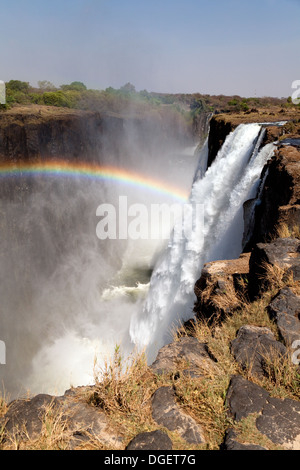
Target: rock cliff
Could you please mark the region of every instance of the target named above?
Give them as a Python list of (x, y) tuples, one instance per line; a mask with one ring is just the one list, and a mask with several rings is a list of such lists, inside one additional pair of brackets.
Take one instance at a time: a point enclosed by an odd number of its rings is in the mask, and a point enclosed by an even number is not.
[(141, 117), (128, 115), (106, 114), (96, 112), (44, 106), (32, 105), (28, 106), (19, 106), (0, 113), (0, 162), (6, 162), (17, 163), (22, 160), (39, 161), (49, 159), (82, 160), (91, 162), (95, 161), (108, 162), (111, 155), (130, 155), (134, 146), (149, 152), (159, 148), (162, 152), (176, 146), (190, 145), (193, 138), (189, 133), (187, 129), (180, 126), (176, 127), (173, 122), (162, 122), (159, 115)]

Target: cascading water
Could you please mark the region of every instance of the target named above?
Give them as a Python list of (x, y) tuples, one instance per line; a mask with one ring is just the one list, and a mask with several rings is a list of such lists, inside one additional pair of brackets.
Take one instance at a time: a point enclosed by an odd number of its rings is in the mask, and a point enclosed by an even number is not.
[[(243, 229), (243, 202), (254, 195), (263, 165), (274, 150), (270, 144), (257, 153), (262, 137), (260, 124), (240, 125), (228, 136), (215, 161), (207, 171), (208, 143), (207, 139), (198, 157), (198, 166), (195, 160), (194, 149), (165, 161), (159, 153), (156, 167), (162, 169), (170, 182), (177, 181), (185, 191), (192, 187), (188, 206), (193, 209), (203, 204), (203, 225), (196, 224), (197, 229), (188, 240), (177, 236), (176, 230), (163, 252), (161, 241), (141, 240), (100, 242), (95, 235), (95, 211), (100, 202), (116, 203), (120, 194), (127, 194), (129, 203), (140, 202), (149, 205), (157, 203), (173, 204), (170, 198), (133, 190), (120, 184), (112, 186), (94, 181), (84, 181), (80, 178), (71, 179), (42, 177), (35, 179), (33, 190), (28, 192), (26, 180), (13, 181), (13, 187), (23, 189), (13, 200), (0, 199), (1, 229), (0, 257), (1, 261), (0, 282), (0, 333), (7, 346), (7, 364), (1, 368), (1, 384), (14, 397), (28, 389), (33, 393), (61, 393), (72, 385), (84, 385), (93, 382), (93, 367), (95, 357), (99, 363), (111, 355), (116, 344), (121, 344), (124, 355), (129, 354), (136, 346), (147, 349), (149, 363), (153, 360), (158, 349), (170, 339), (170, 328), (180, 321), (193, 317), (193, 287), (204, 263), (211, 260), (239, 256)], [(157, 259), (149, 288), (153, 256)], [(149, 167), (146, 155), (143, 161), (143, 171)], [(191, 220), (195, 215), (187, 210)], [(140, 162), (140, 153), (135, 160)]]
[[(125, 180), (103, 179), (75, 173), (49, 172), (54, 163), (50, 161), (46, 172), (29, 174), (24, 161), (24, 170), (8, 176), (0, 169), (0, 299), (0, 340), (6, 344), (6, 365), (0, 365), (0, 387), (11, 399), (28, 392), (32, 394), (42, 393), (61, 394), (72, 385), (77, 386), (94, 383), (94, 360), (100, 368), (113, 353), (116, 344), (121, 344), (125, 355), (130, 354), (132, 346), (128, 331), (132, 311), (139, 308), (146, 295), (153, 264), (152, 258), (162, 249), (162, 240), (98, 240), (96, 233), (97, 219), (96, 212), (98, 205), (107, 202), (117, 208), (120, 195), (127, 197), (128, 205), (139, 203), (148, 208), (152, 204), (172, 204), (176, 198), (176, 193), (157, 190), (155, 183), (160, 182), (159, 189), (173, 188), (183, 195), (187, 194), (191, 185), (197, 162), (194, 148), (179, 147), (172, 142), (165, 150), (141, 149), (133, 137), (130, 152), (107, 156), (114, 176), (126, 171)], [(148, 178), (155, 184), (146, 186), (143, 180)], [(88, 166), (88, 161), (81, 161), (84, 166)], [(102, 163), (99, 156), (99, 168)]]
[(228, 136), (216, 159), (203, 178), (195, 180), (191, 190), (190, 201), (191, 206), (195, 208), (197, 204), (203, 204), (203, 225), (199, 224), (191, 239), (182, 238), (178, 240), (175, 234), (157, 264), (152, 275), (149, 292), (142, 311), (133, 315), (130, 325), (131, 340), (142, 349), (146, 349), (150, 363), (154, 359), (159, 348), (171, 340), (171, 326), (193, 317), (194, 285), (199, 276), (204, 263), (212, 260), (233, 258), (240, 255), (243, 231), (243, 204), (255, 189), (264, 165), (273, 152), (273, 144), (268, 145), (258, 152), (263, 137), (261, 125), (257, 124), (241, 125)]

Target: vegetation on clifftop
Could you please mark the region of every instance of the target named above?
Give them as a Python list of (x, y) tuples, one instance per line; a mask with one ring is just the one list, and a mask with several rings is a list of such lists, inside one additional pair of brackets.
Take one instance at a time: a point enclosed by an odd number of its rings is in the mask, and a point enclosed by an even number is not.
[(102, 90), (88, 89), (84, 83), (77, 81), (57, 87), (47, 80), (39, 81), (37, 87), (33, 87), (27, 82), (16, 80), (11, 80), (6, 83), (6, 105), (0, 105), (0, 109), (4, 110), (17, 105), (37, 105), (96, 111), (107, 113), (146, 115), (158, 110), (162, 115), (171, 113), (192, 126), (202, 112), (249, 114), (265, 108), (270, 114), (274, 108), (284, 111), (299, 109), (300, 105), (296, 106), (292, 103), (291, 98), (254, 97), (246, 98), (238, 96), (210, 95), (198, 93), (190, 94), (175, 94), (148, 92), (147, 90), (136, 91), (135, 86), (130, 83), (126, 84), (119, 89), (109, 88)]

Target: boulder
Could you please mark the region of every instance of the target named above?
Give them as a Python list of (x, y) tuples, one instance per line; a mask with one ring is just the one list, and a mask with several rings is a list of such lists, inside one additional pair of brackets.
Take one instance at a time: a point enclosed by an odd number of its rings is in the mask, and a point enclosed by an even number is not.
[(113, 446), (120, 449), (122, 442), (122, 437), (116, 432), (111, 429), (107, 416), (96, 408), (87, 404), (87, 403), (74, 398), (73, 393), (67, 393), (62, 397), (55, 397), (48, 395), (39, 395), (27, 400), (15, 400), (9, 406), (8, 410), (3, 419), (3, 423), (5, 423), (5, 432), (10, 435), (19, 435), (24, 439), (36, 439), (41, 434), (47, 413), (49, 413), (49, 419), (55, 419), (55, 417), (63, 423), (65, 428), (65, 436), (68, 441), (68, 445), (71, 450), (84, 443), (92, 438), (107, 446)]
[(18, 434), (27, 435), (29, 439), (33, 439), (39, 436), (42, 430), (43, 420), (47, 409), (58, 406), (58, 402), (56, 398), (45, 394), (40, 394), (29, 400), (15, 400), (10, 404), (7, 412), (4, 417), (5, 427), (6, 432), (10, 434)]
[(237, 375), (232, 377), (230, 383), (227, 394), (226, 400), (229, 412), (229, 413), (237, 422), (247, 417), (251, 414), (260, 413), (265, 405), (269, 395), (268, 392), (259, 386), (245, 379), (241, 376)]
[(249, 265), (250, 253), (244, 253), (238, 259), (213, 261), (205, 264), (202, 270), (200, 279), (196, 282), (194, 290), (197, 300), (195, 304), (194, 310), (198, 317), (213, 318), (216, 314), (223, 316), (231, 312), (240, 306), (240, 299), (237, 294), (241, 291), (241, 281), (247, 280), (249, 271)]
[[(255, 424), (258, 431), (269, 439), (273, 443), (287, 450), (300, 450), (300, 402), (296, 400), (272, 398), (264, 389), (240, 376), (234, 376), (231, 380), (226, 399), (229, 413), (237, 422), (254, 414), (256, 415)], [(234, 445), (237, 436), (231, 434), (227, 437), (230, 446)]]
[(295, 294), (289, 287), (287, 287), (280, 290), (278, 294), (274, 298), (268, 307), (268, 311), (271, 318), (274, 319), (277, 325), (281, 336), (286, 346), (291, 347), (294, 341), (300, 341), (300, 296)]
[(262, 411), (261, 415), (257, 418), (256, 423), (258, 430), (276, 444), (282, 445), (285, 448), (291, 450), (300, 450), (300, 402), (294, 400), (288, 399), (283, 400), (269, 397)]
[(156, 423), (163, 426), (171, 431), (175, 431), (185, 440), (190, 444), (196, 445), (205, 443), (204, 433), (202, 427), (190, 416), (184, 413), (176, 402), (176, 394), (172, 387), (160, 387), (154, 394), (152, 398), (152, 416)]
[(217, 367), (216, 361), (210, 355), (207, 345), (199, 342), (196, 338), (190, 337), (182, 337), (178, 340), (161, 348), (154, 363), (152, 364), (151, 369), (153, 373), (162, 375), (163, 374), (178, 376), (183, 369), (183, 374), (184, 374), (194, 377), (200, 377), (216, 369)]
[(287, 354), (287, 350), (283, 344), (276, 340), (272, 332), (268, 328), (245, 325), (239, 329), (236, 339), (231, 342), (231, 351), (235, 359), (242, 367), (244, 369), (248, 370), (250, 374), (262, 377), (267, 374), (267, 365), (284, 358)]
[(156, 431), (140, 433), (130, 442), (126, 448), (126, 450), (134, 451), (139, 450), (155, 451), (172, 450), (173, 446), (171, 440), (166, 433), (160, 430), (156, 430)]

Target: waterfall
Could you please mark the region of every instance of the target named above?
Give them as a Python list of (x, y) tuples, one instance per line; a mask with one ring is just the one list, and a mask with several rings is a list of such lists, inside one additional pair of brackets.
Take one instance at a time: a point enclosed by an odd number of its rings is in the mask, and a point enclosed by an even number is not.
[(169, 244), (157, 263), (151, 278), (149, 292), (141, 312), (134, 314), (131, 319), (130, 328), (131, 339), (140, 349), (146, 349), (149, 361), (155, 360), (158, 349), (172, 339), (170, 328), (175, 327), (178, 322), (193, 318), (194, 286), (204, 264), (209, 261), (236, 257), (240, 255), (243, 232), (243, 204), (258, 183), (263, 166), (273, 153), (273, 145), (269, 144), (259, 151), (263, 137), (262, 126), (258, 124), (241, 124), (226, 139), (214, 162), (208, 169), (201, 179), (201, 174), (203, 154), (197, 168), (190, 196), (189, 203), (194, 210), (198, 205), (202, 205), (203, 213), (203, 224), (198, 224), (190, 239), (178, 238), (174, 232)]

